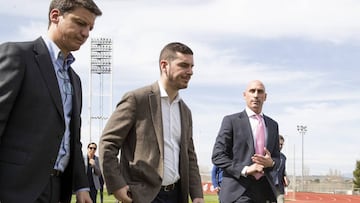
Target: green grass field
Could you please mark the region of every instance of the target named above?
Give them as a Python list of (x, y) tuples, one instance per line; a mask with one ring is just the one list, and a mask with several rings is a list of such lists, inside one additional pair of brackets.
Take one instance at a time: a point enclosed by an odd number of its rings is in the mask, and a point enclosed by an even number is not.
[[(218, 203), (218, 199), (217, 195), (205, 195), (204, 198), (205, 202), (208, 203)], [(106, 194), (104, 194), (104, 201), (102, 202), (107, 203), (114, 203), (116, 202), (114, 197), (112, 196), (110, 196)], [(98, 192), (97, 199), (97, 203), (100, 203), (100, 196)], [(73, 194), (72, 201), (70, 202), (75, 203), (77, 202), (74, 200), (76, 200), (74, 195)]]

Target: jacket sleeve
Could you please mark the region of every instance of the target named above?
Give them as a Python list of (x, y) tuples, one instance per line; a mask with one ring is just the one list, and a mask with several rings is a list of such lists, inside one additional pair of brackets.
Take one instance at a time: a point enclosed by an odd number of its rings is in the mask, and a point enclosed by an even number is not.
[(23, 64), (22, 56), (20, 54), (19, 48), (12, 43), (7, 43), (0, 45), (0, 105), (1, 109), (0, 114), (0, 142), (10, 113), (20, 89), (23, 80), (25, 69), (25, 64)]
[(101, 137), (99, 143), (99, 151), (100, 169), (102, 170), (104, 179), (109, 193), (110, 193), (127, 185), (125, 178), (121, 172), (120, 167), (118, 156), (123, 144), (129, 133), (129, 132), (133, 125), (135, 117), (136, 105), (136, 101), (134, 95), (131, 93), (126, 93), (123, 97), (110, 117), (104, 129)]
[[(212, 156), (213, 164), (222, 169), (235, 178), (238, 179), (241, 177), (241, 171), (246, 165), (243, 161), (233, 161), (233, 153), (237, 153), (233, 151), (234, 139), (234, 128), (232, 124), (232, 118), (229, 116), (225, 116), (223, 120), (217, 137), (214, 146)], [(240, 146), (239, 147), (235, 150), (239, 150)], [(247, 156), (246, 153), (242, 155)]]

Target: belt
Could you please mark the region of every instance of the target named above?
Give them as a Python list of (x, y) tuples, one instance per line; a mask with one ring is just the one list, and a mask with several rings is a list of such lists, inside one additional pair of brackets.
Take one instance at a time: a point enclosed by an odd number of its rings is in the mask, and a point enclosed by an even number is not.
[(51, 175), (52, 176), (59, 177), (63, 172), (59, 170), (55, 169), (52, 169), (50, 176)]
[(176, 183), (174, 183), (169, 185), (163, 186), (161, 186), (161, 190), (166, 192), (173, 191), (176, 187)]

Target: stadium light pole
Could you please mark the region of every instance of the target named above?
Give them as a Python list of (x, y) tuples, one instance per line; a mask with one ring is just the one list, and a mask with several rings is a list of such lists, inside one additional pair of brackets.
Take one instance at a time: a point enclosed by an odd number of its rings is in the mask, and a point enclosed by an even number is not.
[(301, 186), (301, 190), (304, 191), (304, 135), (307, 131), (307, 126), (303, 125), (297, 125), (297, 131), (300, 133), (302, 141), (302, 169)]
[[(89, 80), (89, 138), (92, 143), (92, 120), (95, 119), (99, 120), (99, 130), (98, 135), (102, 135), (101, 134), (103, 127), (103, 121), (108, 118), (104, 115), (104, 107), (103, 100), (106, 95), (110, 103), (110, 108), (112, 108), (112, 59), (113, 43), (111, 38), (91, 38), (91, 64)], [(93, 107), (92, 109), (93, 101), (93, 95), (96, 88), (94, 90), (92, 85), (93, 81), (93, 75), (99, 75), (98, 79), (99, 83), (98, 90), (97, 94), (94, 95), (99, 98), (99, 108), (97, 112), (93, 116)], [(106, 92), (104, 95), (104, 82), (110, 86), (109, 88), (106, 88)], [(109, 81), (104, 81), (105, 74), (106, 75), (110, 77)]]

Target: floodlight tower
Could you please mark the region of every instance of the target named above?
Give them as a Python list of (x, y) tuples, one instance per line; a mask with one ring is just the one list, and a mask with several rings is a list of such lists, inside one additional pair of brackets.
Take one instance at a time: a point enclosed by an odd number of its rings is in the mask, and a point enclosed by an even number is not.
[[(98, 135), (102, 134), (101, 133), (103, 128), (103, 121), (107, 119), (112, 107), (112, 59), (113, 43), (111, 38), (91, 38), (91, 67), (89, 77), (89, 136), (90, 142), (93, 142), (92, 131), (92, 120), (99, 120), (98, 130), (99, 128)], [(108, 105), (104, 105), (104, 101), (109, 101)]]
[(302, 143), (302, 166), (301, 187), (302, 191), (304, 191), (304, 136), (307, 131), (307, 126), (303, 125), (297, 125), (297, 129), (300, 135), (301, 135)]

